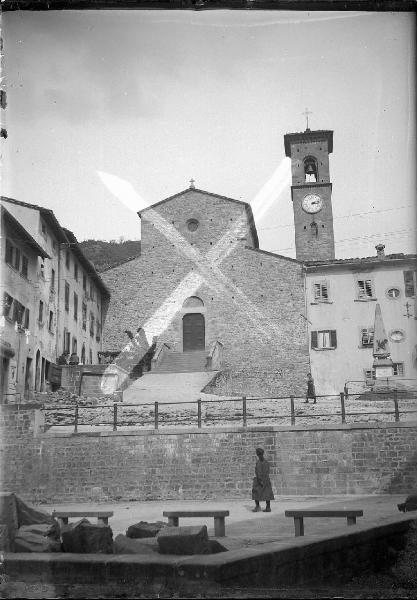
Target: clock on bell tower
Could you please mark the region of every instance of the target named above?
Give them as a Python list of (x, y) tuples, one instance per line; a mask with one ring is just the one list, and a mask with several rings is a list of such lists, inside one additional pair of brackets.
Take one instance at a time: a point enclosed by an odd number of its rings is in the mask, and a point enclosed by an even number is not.
[(285, 155), (291, 158), (292, 170), (292, 184), (291, 189), (294, 217), (296, 253), (296, 259), (303, 261), (308, 261), (334, 259), (335, 255), (331, 196), (332, 192), (329, 170), (329, 155), (333, 149), (333, 131), (325, 130), (312, 131), (308, 128), (303, 132), (284, 135)]

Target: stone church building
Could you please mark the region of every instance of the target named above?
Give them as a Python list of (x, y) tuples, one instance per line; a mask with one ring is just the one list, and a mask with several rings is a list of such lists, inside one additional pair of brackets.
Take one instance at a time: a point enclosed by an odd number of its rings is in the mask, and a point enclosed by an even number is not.
[[(294, 259), (261, 250), (251, 207), (247, 203), (195, 188), (192, 181), (190, 187), (141, 211), (141, 256), (100, 274), (112, 293), (103, 336), (108, 353), (124, 357), (128, 340), (139, 330), (142, 343), (139, 358), (154, 341), (156, 345), (151, 372), (162, 373), (217, 371), (209, 391), (234, 395), (305, 395), (307, 373), (311, 371), (316, 381), (317, 393), (339, 393), (347, 380), (367, 379), (372, 366), (372, 325), (376, 302), (380, 303), (393, 332), (403, 331), (405, 343), (394, 344), (399, 375), (416, 376), (417, 363), (413, 354), (416, 341), (407, 319), (403, 318), (403, 303), (416, 296), (416, 255), (386, 255), (379, 252), (377, 257), (341, 261), (335, 258), (329, 155), (333, 150), (333, 131), (307, 131), (285, 134), (284, 139), (285, 154), (292, 159), (292, 196), (296, 255)], [(385, 280), (397, 290), (394, 295), (384, 288)], [(382, 281), (374, 290), (369, 281)], [(336, 295), (339, 288), (345, 290), (341, 296)], [(367, 344), (362, 343), (365, 328)], [(368, 286), (364, 295), (360, 286)], [(410, 288), (410, 276), (415, 283)]]

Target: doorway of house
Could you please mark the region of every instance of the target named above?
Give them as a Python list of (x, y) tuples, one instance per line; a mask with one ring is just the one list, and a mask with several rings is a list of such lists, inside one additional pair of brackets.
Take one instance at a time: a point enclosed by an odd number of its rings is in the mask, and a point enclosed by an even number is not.
[(183, 352), (188, 352), (201, 350), (205, 350), (205, 320), (203, 314), (199, 313), (190, 313), (183, 316)]

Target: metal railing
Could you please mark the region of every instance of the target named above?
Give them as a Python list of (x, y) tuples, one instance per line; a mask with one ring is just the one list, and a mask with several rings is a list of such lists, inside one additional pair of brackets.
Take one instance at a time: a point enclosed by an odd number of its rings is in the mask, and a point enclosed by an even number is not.
[[(391, 410), (365, 411), (350, 410), (355, 406), (346, 406), (347, 400), (352, 400), (352, 395), (348, 396), (343, 392), (338, 395), (318, 395), (316, 400), (333, 398), (335, 402), (334, 410), (330, 412), (317, 412), (307, 414), (296, 409), (295, 401), (301, 399), (304, 403), (305, 398), (300, 396), (278, 397), (248, 397), (244, 396), (237, 398), (201, 400), (182, 402), (158, 402), (139, 404), (130, 404), (120, 403), (88, 405), (79, 403), (69, 406), (43, 407), (44, 413), (64, 411), (72, 412), (73, 418), (69, 415), (66, 423), (51, 423), (46, 426), (73, 426), (76, 434), (80, 426), (112, 426), (113, 431), (117, 431), (119, 427), (130, 426), (142, 427), (149, 425), (156, 430), (161, 426), (186, 424), (200, 429), (204, 426), (211, 426), (222, 420), (226, 424), (237, 424), (238, 420), (241, 426), (246, 427), (250, 424), (251, 419), (256, 420), (281, 422), (282, 419), (287, 419), (293, 427), (302, 420), (312, 422), (319, 418), (337, 417), (337, 421), (343, 425), (349, 422), (359, 422), (354, 418), (358, 416), (362, 417), (388, 415), (393, 416), (395, 422), (399, 422), (402, 415), (417, 414), (417, 408), (409, 410), (404, 408), (400, 408), (400, 400), (405, 399), (394, 389), (391, 398), (387, 399), (385, 392), (381, 394), (381, 401), (391, 403)], [(273, 402), (275, 407), (281, 407), (284, 401), (288, 410), (282, 413), (254, 415), (249, 406), (254, 402), (261, 403), (266, 401)], [(94, 411), (108, 409), (111, 416), (110, 420), (90, 422), (81, 421), (80, 412), (85, 410)], [(239, 409), (232, 414), (227, 414), (223, 411), (212, 414), (207, 412), (208, 408), (217, 407), (222, 403), (230, 403)], [(176, 407), (176, 414), (170, 414), (166, 409), (172, 406)], [(186, 415), (179, 413), (180, 407), (189, 409)], [(417, 397), (417, 391), (411, 391)], [(143, 414), (150, 408), (148, 414)], [(376, 391), (374, 395), (379, 396)], [(129, 415), (125, 414), (130, 411)]]

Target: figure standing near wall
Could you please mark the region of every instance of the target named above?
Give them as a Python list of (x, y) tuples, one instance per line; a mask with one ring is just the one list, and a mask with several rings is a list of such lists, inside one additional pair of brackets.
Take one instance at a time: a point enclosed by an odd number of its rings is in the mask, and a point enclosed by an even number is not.
[(314, 399), (313, 400), (314, 405), (316, 402), (316, 396), (314, 380), (312, 377), (311, 373), (307, 373), (307, 391), (305, 403), (308, 403), (309, 398), (310, 399)]
[(274, 496), (269, 475), (270, 468), (269, 463), (264, 457), (264, 451), (261, 447), (256, 449), (256, 454), (258, 458), (255, 468), (255, 477), (253, 478), (252, 491), (252, 499), (255, 500), (255, 507), (252, 512), (257, 512), (261, 511), (260, 505), (260, 501), (266, 501), (266, 507), (262, 512), (271, 512), (270, 501), (274, 499)]

